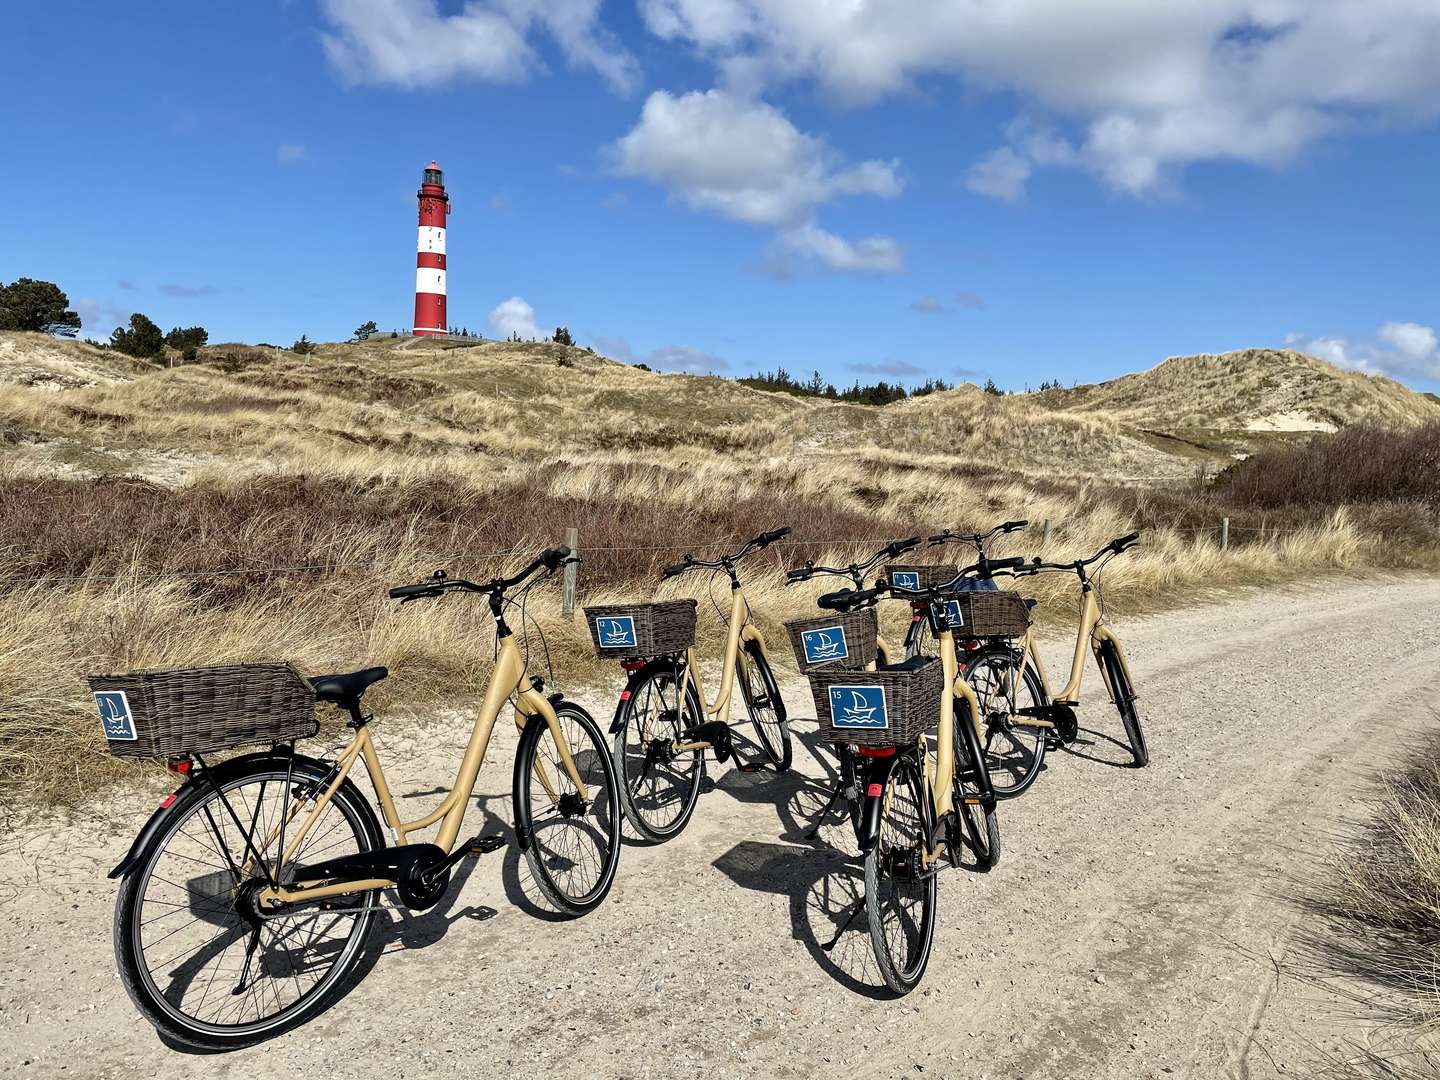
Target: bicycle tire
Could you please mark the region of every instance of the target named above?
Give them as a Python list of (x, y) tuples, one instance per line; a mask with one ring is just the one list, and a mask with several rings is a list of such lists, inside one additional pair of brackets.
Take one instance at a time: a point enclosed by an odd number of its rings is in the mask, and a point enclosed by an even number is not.
[[(621, 846), (619, 783), (601, 729), (582, 707), (562, 700), (553, 706), (576, 768), (587, 789), (589, 801), (581, 800), (562, 762), (546, 721), (537, 715), (528, 720), (516, 753), (513, 798), (517, 831), (523, 832), (525, 856), (536, 884), (547, 901), (561, 913), (577, 917), (592, 911), (603, 902), (613, 883)], [(589, 865), (584, 846), (587, 842), (596, 846), (591, 882), (577, 874), (563, 874), (568, 866), (582, 869)], [(552, 799), (537, 773), (537, 760), (559, 800)], [(555, 752), (546, 754), (547, 745)]]
[(958, 823), (964, 831), (967, 843), (975, 860), (974, 870), (986, 872), (998, 864), (1001, 854), (1001, 842), (995, 794), (970, 713), (969, 702), (962, 698), (955, 701), (956, 759), (954, 769), (953, 803)]
[(1102, 641), (1100, 652), (1101, 662), (1105, 665), (1113, 702), (1121, 718), (1133, 758), (1134, 768), (1143, 768), (1149, 764), (1149, 753), (1136, 708), (1133, 688), (1119, 660), (1114, 644), (1109, 641)]
[[(931, 831), (928, 793), (914, 758), (908, 755), (897, 762), (887, 781), (877, 840), (864, 859), (865, 907), (872, 947), (883, 982), (892, 993), (901, 996), (913, 990), (923, 976), (933, 945), (938, 883), (934, 868), (925, 866), (920, 854), (927, 850)], [(900, 905), (905, 903), (910, 910), (900, 911)]]
[[(200, 777), (182, 789), (165, 825), (120, 887), (114, 919), (114, 945), (121, 982), (139, 1011), (169, 1041), (199, 1050), (224, 1051), (252, 1045), (288, 1031), (326, 1010), (347, 988), (348, 978), (363, 958), (363, 946), (373, 924), (379, 889), (350, 895), (359, 911), (330, 965), (311, 986), (277, 1012), (230, 1024), (185, 1012), (185, 992), (201, 980), (203, 969), (192, 965), (212, 959), (218, 962), (195, 1009), (203, 1008), (233, 946), (250, 933), (235, 901), (241, 887), (227, 861), (202, 863), (218, 869), (192, 878), (182, 887), (174, 880), (194, 870), (170, 870), (200, 862), (206, 853), (223, 860), (226, 852), (244, 862), (243, 833), (235, 829), (236, 851), (225, 840), (234, 823), (209, 781)], [(378, 819), (354, 783), (347, 779), (336, 791), (295, 855), (292, 867), (307, 853), (327, 858), (385, 847)], [(249, 763), (238, 770), (216, 769), (209, 775), (242, 820), (254, 808), (257, 822), (263, 815), (265, 788), (272, 782), (281, 793), (287, 783), (319, 785), (329, 773), (329, 765), (309, 759), (274, 758)], [(184, 908), (197, 913), (197, 921), (223, 920), (230, 929), (189, 951), (177, 953), (156, 966), (169, 967), (184, 958), (185, 963), (160, 974), (169, 980), (170, 996), (163, 991), (147, 957), (146, 926), (156, 926), (154, 946), (186, 930), (167, 922)], [(245, 990), (222, 988), (219, 1004), (234, 1003), (236, 1021), (248, 1001), (266, 1007), (263, 993), (254, 992), (263, 976), (276, 984), (284, 981), (275, 972), (288, 967), (297, 986), (302, 964), (296, 960), (296, 942), (281, 940), (281, 960), (255, 963), (255, 978)], [(353, 852), (343, 836), (312, 852), (306, 847), (312, 839), (328, 839), (338, 825), (326, 817), (334, 809), (350, 830)], [(150, 883), (159, 882), (180, 889), (172, 901), (153, 899), (152, 906), (173, 909), (166, 913), (146, 912)], [(305, 923), (313, 916), (304, 913), (262, 922), (261, 926)], [(246, 804), (243, 788), (260, 783), (252, 804)], [(201, 951), (215, 949), (221, 936), (239, 932), (209, 957)], [(229, 894), (200, 892), (202, 885), (224, 886)], [(298, 946), (302, 956), (316, 944), (313, 936)], [(319, 919), (330, 913), (321, 908), (308, 908)], [(280, 986), (268, 985), (279, 1005)], [(173, 941), (161, 948), (167, 955), (175, 951)]]
[[(1028, 705), (1021, 703), (1018, 695), (1001, 703), (1002, 709), (990, 707), (989, 697), (999, 690), (998, 680), (983, 680), (980, 674), (986, 668), (1013, 678), (1017, 664), (1014, 651), (1003, 646), (991, 645), (966, 655), (959, 673), (975, 692), (981, 708), (985, 738), (983, 745), (987, 769), (996, 799), (1015, 798), (1027, 791), (1041, 773), (1047, 748), (1047, 728), (1011, 725), (1003, 718), (1016, 708), (1040, 707), (1048, 703), (1042, 684), (1032, 665), (1026, 663), (1019, 680), (1030, 700)], [(1014, 752), (1002, 755), (996, 751), (997, 740), (1004, 737)]]
[[(685, 729), (699, 726), (704, 720), (703, 708), (693, 685), (686, 684), (683, 716), (677, 707), (673, 718), (651, 715), (658, 706), (663, 713), (669, 704), (663, 685), (668, 683), (677, 706), (680, 669), (672, 660), (653, 660), (629, 679), (614, 722), (611, 752), (624, 817), (639, 838), (655, 845), (681, 834), (695, 811), (706, 766), (703, 751), (682, 755), (691, 765), (688, 773), (655, 766), (672, 764), (656, 760), (646, 766), (650, 743), (660, 738), (679, 741)], [(662, 804), (660, 781), (677, 796), (678, 804), (673, 816), (661, 816), (657, 811)], [(648, 782), (652, 773), (656, 778), (643, 795), (637, 789)], [(643, 741), (631, 742), (636, 735)]]
[[(786, 708), (773, 673), (763, 652), (755, 642), (746, 642), (744, 655), (736, 657), (736, 680), (740, 686), (748, 714), (759, 743), (770, 763), (782, 774), (790, 770), (793, 759), (793, 750)], [(747, 673), (752, 670), (758, 674), (759, 686), (753, 685)], [(771, 714), (770, 719), (763, 716), (767, 709)]]

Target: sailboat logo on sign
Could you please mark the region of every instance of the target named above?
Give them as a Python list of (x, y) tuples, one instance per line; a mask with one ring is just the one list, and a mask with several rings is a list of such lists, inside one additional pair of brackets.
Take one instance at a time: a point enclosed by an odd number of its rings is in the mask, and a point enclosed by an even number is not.
[(135, 741), (137, 736), (126, 692), (116, 691), (95, 691), (94, 696), (102, 723), (102, 730), (107, 740), (116, 741)]
[(839, 625), (806, 630), (801, 635), (803, 650), (806, 662), (813, 664), (848, 658), (848, 648), (844, 628)]
[(884, 690), (881, 685), (862, 686), (833, 686), (829, 688), (829, 700), (832, 726), (841, 729), (858, 729), (883, 730), (889, 727)]
[(633, 616), (615, 616), (595, 619), (600, 647), (607, 648), (634, 647), (637, 643)]

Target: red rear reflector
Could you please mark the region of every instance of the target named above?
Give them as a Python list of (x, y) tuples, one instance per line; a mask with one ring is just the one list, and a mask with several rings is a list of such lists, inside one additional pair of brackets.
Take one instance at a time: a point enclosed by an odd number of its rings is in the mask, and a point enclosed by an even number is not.
[(624, 670), (633, 672), (638, 670), (644, 666), (645, 661), (625, 661), (621, 663)]
[(179, 759), (172, 759), (167, 762), (167, 769), (173, 773), (181, 775), (186, 775), (191, 771), (193, 764), (191, 760), (187, 758), (181, 758)]
[(164, 798), (159, 805), (159, 809), (167, 809), (176, 801), (178, 796), (174, 793), (171, 793)]
[(627, 701), (631, 698), (631, 693), (628, 689), (621, 692), (620, 699), (622, 701)]
[(877, 783), (871, 783), (867, 789), (867, 797), (877, 797), (881, 796), (883, 789), (881, 784)]
[(897, 748), (893, 746), (877, 747), (856, 746), (855, 748), (857, 753), (866, 757), (886, 757), (895, 755), (897, 752)]

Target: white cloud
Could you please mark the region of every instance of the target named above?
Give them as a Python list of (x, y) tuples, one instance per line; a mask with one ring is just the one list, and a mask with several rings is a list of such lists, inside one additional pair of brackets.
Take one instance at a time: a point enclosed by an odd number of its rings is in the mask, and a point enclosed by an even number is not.
[(647, 179), (665, 187), (673, 198), (690, 208), (778, 231), (767, 263), (783, 272), (797, 263), (815, 263), (829, 270), (893, 274), (903, 267), (903, 254), (894, 239), (880, 236), (850, 242), (823, 230), (814, 222), (818, 207), (845, 196), (868, 195), (893, 199), (903, 190), (897, 163), (872, 160), (847, 167), (823, 140), (799, 131), (781, 111), (767, 104), (718, 90), (674, 95), (661, 89), (650, 96), (635, 127), (611, 147), (614, 170), (621, 175)]
[(1440, 340), (1434, 328), (1411, 322), (1386, 322), (1378, 331), (1379, 342), (1357, 342), (1338, 337), (1309, 337), (1294, 332), (1285, 338), (1285, 345), (1339, 366), (1369, 374), (1417, 375), (1440, 380)]
[(600, 0), (467, 0), (454, 14), (443, 14), (438, 0), (321, 0), (321, 12), (333, 30), (322, 36), (329, 61), (350, 82), (415, 87), (440, 85), (462, 77), (497, 82), (520, 82), (544, 71), (544, 65), (528, 38), (541, 30), (553, 40), (572, 67), (593, 69), (618, 92), (629, 92), (639, 83), (638, 63), (599, 22)]
[(1434, 329), (1411, 322), (1388, 322), (1380, 328), (1379, 335), (1409, 361), (1416, 364), (1440, 366), (1440, 342)]
[(982, 297), (971, 291), (962, 291), (956, 293), (955, 300), (957, 305), (963, 308), (974, 310), (980, 309), (984, 307), (984, 301)]
[(926, 370), (908, 361), (900, 360), (887, 360), (879, 362), (862, 362), (846, 363), (846, 368), (852, 371), (875, 374), (888, 375), (896, 377), (911, 377), (926, 374)]
[(944, 303), (936, 296), (928, 295), (910, 304), (910, 309), (918, 313), (927, 314), (943, 314), (946, 310)]
[(513, 334), (517, 334), (523, 339), (543, 340), (544, 336), (537, 327), (535, 320), (535, 311), (529, 303), (519, 296), (515, 296), (501, 302), (489, 313), (488, 320), (493, 336), (506, 340)]
[(277, 161), (283, 164), (296, 162), (304, 158), (306, 154), (306, 146), (298, 144), (282, 144), (277, 147)]
[(596, 348), (603, 355), (633, 365), (642, 363), (653, 370), (682, 372), (692, 374), (706, 374), (727, 370), (730, 364), (722, 358), (692, 346), (678, 345), (662, 346), (643, 354), (634, 351), (627, 340), (622, 338), (601, 338), (596, 340)]
[(688, 43), (714, 62), (726, 87), (751, 94), (803, 79), (813, 80), (833, 100), (861, 105), (914, 88), (921, 79), (933, 95), (935, 75), (957, 78), (967, 90), (1014, 96), (1024, 112), (1063, 133), (1047, 136), (1049, 146), (1013, 132), (1004, 142), (1014, 157), (987, 156), (967, 180), (974, 190), (1017, 200), (1032, 167), (1064, 165), (1086, 168), (1120, 191), (1144, 196), (1168, 190), (1188, 164), (1228, 159), (1264, 166), (1281, 166), (1326, 135), (1431, 122), (1440, 112), (1440, 4), (1429, 0), (1191, 0), (1027, 0), (1023, 3), (917, 0), (816, 5), (812, 0), (641, 0), (641, 14), (653, 34)]
[(966, 187), (977, 193), (1013, 203), (1020, 201), (1025, 192), (1025, 186), (1033, 172), (1033, 164), (1007, 145), (992, 151), (970, 168), (964, 180)]

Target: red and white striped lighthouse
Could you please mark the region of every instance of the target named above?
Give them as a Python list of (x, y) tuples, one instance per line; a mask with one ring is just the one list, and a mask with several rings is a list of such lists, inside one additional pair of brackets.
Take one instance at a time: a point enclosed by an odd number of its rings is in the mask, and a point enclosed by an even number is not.
[(415, 308), (413, 331), (414, 336), (443, 335), (448, 331), (446, 304), (446, 220), (451, 208), (443, 183), (443, 172), (433, 160), (424, 170), (422, 184), (418, 192), (419, 208)]

